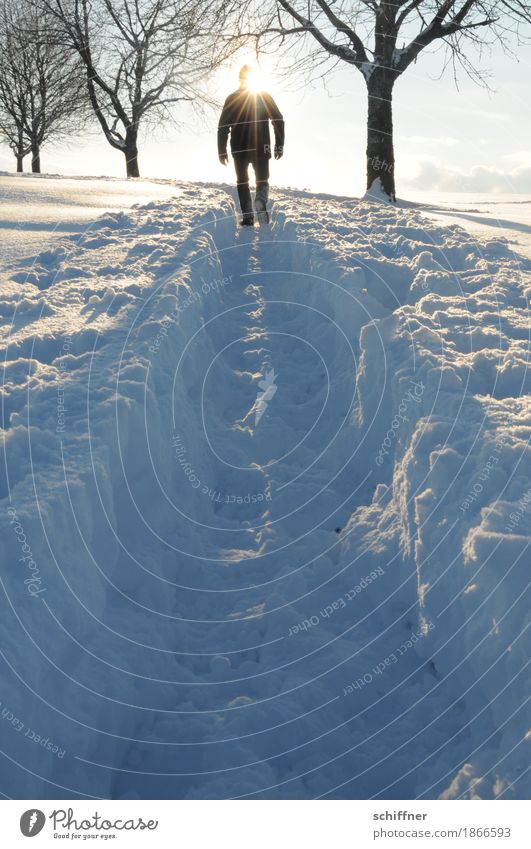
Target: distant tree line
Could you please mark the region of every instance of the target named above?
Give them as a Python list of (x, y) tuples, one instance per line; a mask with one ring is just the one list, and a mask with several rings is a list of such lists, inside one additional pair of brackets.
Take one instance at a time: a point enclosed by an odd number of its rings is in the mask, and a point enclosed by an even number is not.
[(40, 172), (40, 149), (49, 140), (79, 135), (81, 127), (90, 122), (99, 126), (109, 145), (123, 154), (127, 177), (139, 177), (139, 133), (178, 115), (180, 103), (199, 105), (210, 102), (207, 83), (210, 75), (242, 47), (251, 44), (258, 54), (270, 52), (287, 59), (287, 68), (303, 73), (303, 78), (324, 77), (338, 64), (345, 64), (361, 74), (367, 88), (367, 189), (395, 200), (395, 161), (393, 139), (393, 94), (398, 79), (425, 51), (443, 49), (444, 63), (455, 69), (460, 65), (475, 81), (486, 82), (476, 56), (495, 43), (514, 51), (530, 39), (531, 5), (523, 0), (0, 0), (0, 135), (14, 152), (19, 172), (28, 153), (33, 171)]
[(84, 100), (84, 88), (78, 59), (72, 54), (66, 53), (62, 46), (51, 40), (46, 16), (41, 15), (30, 3), (11, 0), (2, 0), (0, 7), (0, 134), (10, 147), (16, 159), (17, 171), (22, 172), (24, 158), (30, 153), (32, 170), (39, 174), (41, 147), (51, 139), (70, 135), (82, 119)]

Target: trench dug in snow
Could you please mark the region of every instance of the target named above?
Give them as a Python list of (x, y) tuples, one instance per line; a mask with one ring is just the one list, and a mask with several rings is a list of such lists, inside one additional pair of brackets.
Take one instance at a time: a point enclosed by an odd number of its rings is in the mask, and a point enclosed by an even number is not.
[[(524, 603), (529, 512), (520, 511), (517, 527), (506, 528), (529, 486), (525, 270), (502, 242), (479, 245), (458, 227), (440, 228), (415, 213), (372, 203), (342, 202), (279, 192), (272, 226), (238, 231), (230, 198), (221, 189), (183, 186), (176, 199), (113, 216), (15, 272), (1, 312), (7, 318), (3, 553), (8, 563), (3, 604), (6, 697), (10, 712), (65, 750), (59, 757), (12, 733), (5, 751), (25, 796), (57, 798), (59, 788), (69, 796), (181, 798), (405, 798), (525, 796)], [(19, 527), (38, 565), (37, 582), (29, 592)]]

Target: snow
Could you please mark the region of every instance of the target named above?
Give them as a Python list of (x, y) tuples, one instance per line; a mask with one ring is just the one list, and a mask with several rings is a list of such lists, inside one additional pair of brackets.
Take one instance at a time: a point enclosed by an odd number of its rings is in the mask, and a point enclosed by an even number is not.
[(406, 46), (401, 48), (394, 48), (391, 61), (392, 66), (395, 67), (399, 64), (403, 54), (407, 52)]
[(362, 199), (364, 201), (386, 203), (390, 203), (389, 194), (385, 192), (381, 178), (376, 178), (373, 182), (370, 188), (366, 192)]
[(460, 227), (431, 220), (413, 207), (276, 190), (272, 224), (250, 231), (236, 227), (231, 191), (224, 187), (184, 183), (160, 189), (170, 195), (134, 207), (128, 202), (93, 221), (79, 189), (77, 222), (91, 223), (40, 245), (31, 259), (15, 248), (4, 265), (0, 304), (4, 343), (1, 555), (3, 564), (1, 615), (3, 792), (15, 798), (528, 798), (527, 630), (531, 505), (529, 339), (530, 262), (500, 237), (482, 241)]
[(365, 79), (368, 81), (372, 75), (375, 69), (379, 64), (373, 61), (371, 61), (361, 63), (360, 69)]
[(418, 191), (409, 193), (409, 197), (426, 216), (439, 223), (456, 223), (483, 240), (498, 239), (507, 240), (516, 254), (524, 255), (527, 259), (531, 259), (531, 199), (525, 195), (491, 195), (487, 200), (485, 194), (427, 193)]
[(94, 220), (107, 211), (124, 210), (133, 205), (174, 196), (177, 188), (168, 181), (141, 180), (133, 181), (105, 178), (73, 178), (53, 177), (46, 175), (39, 176), (28, 174), (14, 175), (0, 172), (0, 198), (1, 206), (0, 231), (2, 235), (4, 260), (19, 258), (37, 252), (54, 234), (83, 232)]

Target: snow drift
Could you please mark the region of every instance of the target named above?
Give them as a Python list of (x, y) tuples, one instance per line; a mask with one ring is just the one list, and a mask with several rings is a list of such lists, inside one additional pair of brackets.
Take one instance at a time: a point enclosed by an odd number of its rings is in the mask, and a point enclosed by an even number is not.
[(529, 267), (500, 240), (480, 244), (460, 228), (432, 225), (412, 209), (278, 191), (272, 225), (250, 233), (237, 231), (230, 193), (218, 187), (182, 184), (173, 199), (113, 214), (9, 271), (0, 303), (4, 334), (2, 509), (3, 790), (16, 798), (112, 797), (117, 798), (524, 798), (529, 795), (526, 632), (531, 504), (529, 373)]

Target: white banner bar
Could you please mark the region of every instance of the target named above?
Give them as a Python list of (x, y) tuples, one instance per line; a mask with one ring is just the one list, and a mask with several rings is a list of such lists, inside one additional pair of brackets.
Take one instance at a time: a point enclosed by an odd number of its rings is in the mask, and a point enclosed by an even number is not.
[(528, 804), (523, 801), (439, 801), (423, 802), (401, 801), (384, 802), (364, 801), (148, 801), (137, 800), (101, 801), (11, 801), (2, 801), (2, 847), (28, 846), (28, 839), (35, 836), (35, 847), (68, 845), (180, 847), (187, 849), (236, 849), (244, 845), (254, 849), (326, 849), (331, 846), (349, 849), (364, 849), (368, 847), (404, 847), (415, 849), (499, 847), (526, 849), (530, 846)]

